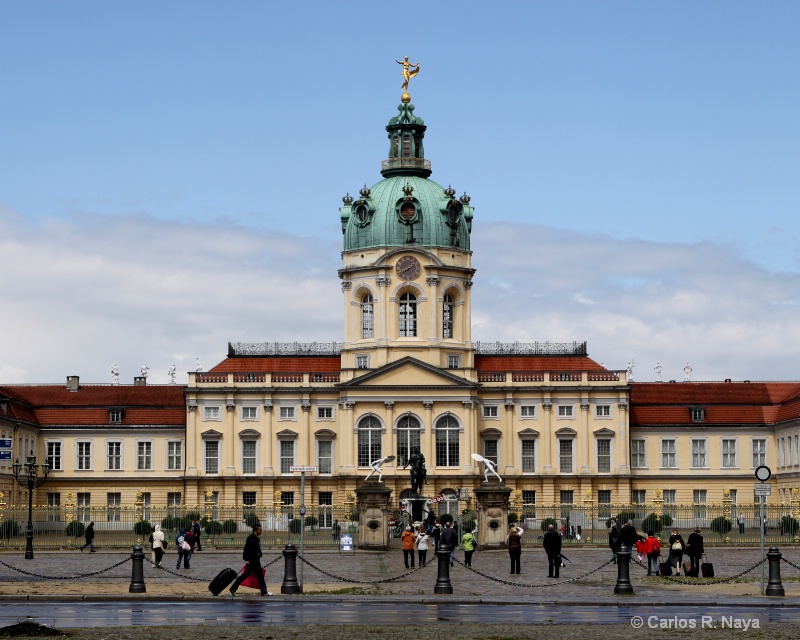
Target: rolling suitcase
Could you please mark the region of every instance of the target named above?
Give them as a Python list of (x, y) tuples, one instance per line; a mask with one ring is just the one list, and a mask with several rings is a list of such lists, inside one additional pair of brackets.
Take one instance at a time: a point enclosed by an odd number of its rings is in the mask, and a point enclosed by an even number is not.
[(705, 561), (701, 563), (700, 568), (701, 573), (704, 578), (714, 578), (714, 572), (713, 563), (708, 562), (704, 555)]
[(219, 573), (211, 582), (208, 587), (209, 591), (215, 596), (219, 595), (226, 587), (234, 581), (238, 574), (233, 569), (227, 568)]
[(667, 562), (663, 562), (659, 563), (659, 574), (662, 576), (672, 576), (672, 568), (671, 564), (668, 560)]

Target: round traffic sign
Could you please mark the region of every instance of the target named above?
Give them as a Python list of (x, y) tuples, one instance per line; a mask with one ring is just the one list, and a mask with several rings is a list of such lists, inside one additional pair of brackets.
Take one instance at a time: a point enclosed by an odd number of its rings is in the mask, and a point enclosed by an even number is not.
[(766, 482), (771, 476), (771, 471), (769, 467), (763, 465), (758, 467), (755, 471), (755, 475), (757, 479), (761, 482)]

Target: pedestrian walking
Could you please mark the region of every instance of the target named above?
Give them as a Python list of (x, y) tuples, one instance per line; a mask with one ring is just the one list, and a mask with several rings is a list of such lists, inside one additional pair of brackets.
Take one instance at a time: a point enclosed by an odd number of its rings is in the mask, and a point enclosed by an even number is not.
[(639, 538), (639, 535), (632, 524), (628, 519), (624, 524), (620, 531), (621, 543), (621, 547), (623, 547), (631, 553), (636, 543)]
[[(415, 537), (411, 526), (406, 526), (404, 531), (401, 536), (403, 554), (404, 558), (405, 568), (414, 568), (414, 547)], [(410, 567), (408, 566), (410, 561)]]
[(85, 530), (85, 544), (80, 546), (80, 551), (82, 552), (84, 548), (88, 546), (90, 548), (90, 552), (94, 554), (95, 550), (93, 541), (95, 537), (94, 527), (94, 523), (92, 520), (87, 526)]
[(164, 551), (166, 547), (165, 537), (160, 525), (156, 523), (154, 530), (151, 534), (149, 539), (151, 543), (151, 563), (154, 568), (162, 568), (162, 560)]
[(429, 547), (429, 542), (430, 536), (426, 531), (424, 525), (420, 525), (414, 541), (418, 551), (418, 558), (419, 566), (422, 567), (426, 566), (427, 551)]
[(193, 550), (200, 551), (202, 551), (201, 540), (201, 526), (197, 518), (194, 518), (192, 522), (193, 546)]
[(187, 535), (191, 540), (191, 534), (184, 529), (181, 529), (176, 539), (176, 545), (178, 553), (176, 569), (180, 569), (182, 560), (185, 569), (190, 569), (191, 545), (187, 539)]
[(659, 574), (659, 565), (658, 567), (660, 552), (660, 542), (655, 536), (653, 531), (648, 531), (648, 536), (645, 541), (644, 548), (648, 560), (647, 573), (648, 576)]
[(440, 549), (449, 549), (450, 553), (450, 566), (454, 565), (455, 550), (458, 545), (458, 539), (456, 531), (452, 527), (452, 522), (448, 520), (445, 524), (444, 530), (442, 532), (440, 542)]
[(441, 539), (441, 535), (443, 531), (443, 528), (438, 518), (436, 518), (433, 526), (431, 534), (434, 539), (434, 550), (438, 552), (439, 548)]
[(461, 546), (464, 551), (464, 562), (465, 566), (471, 567), (472, 557), (476, 547), (476, 539), (471, 531), (466, 531), (461, 538)]
[(561, 558), (562, 536), (555, 529), (554, 524), (549, 524), (547, 531), (543, 537), (543, 546), (548, 558), (548, 578), (559, 578), (559, 570), (562, 563)]
[(682, 563), (682, 558), (685, 548), (685, 542), (677, 529), (673, 529), (669, 541), (670, 546), (669, 557), (669, 562), (675, 569), (675, 575), (679, 577)]
[(693, 533), (688, 536), (686, 547), (686, 552), (690, 559), (690, 572), (692, 577), (699, 577), (701, 559), (704, 553), (703, 537), (701, 534), (701, 529), (696, 527)]
[(270, 596), (273, 594), (268, 592), (263, 571), (260, 564), (260, 560), (262, 556), (260, 541), (260, 537), (262, 532), (262, 528), (260, 524), (254, 524), (252, 533), (248, 537), (245, 544), (243, 552), (243, 560), (246, 562), (230, 589), (231, 596), (235, 596), (237, 589), (249, 575), (255, 575), (258, 581), (261, 593), (261, 596)]
[(522, 530), (514, 525), (512, 525), (507, 536), (506, 541), (511, 563), (511, 574), (520, 574), (521, 554), (521, 538)]
[(616, 523), (612, 521), (612, 525), (608, 535), (608, 543), (612, 553), (612, 561), (615, 565), (617, 561), (617, 554), (622, 543), (621, 535)]

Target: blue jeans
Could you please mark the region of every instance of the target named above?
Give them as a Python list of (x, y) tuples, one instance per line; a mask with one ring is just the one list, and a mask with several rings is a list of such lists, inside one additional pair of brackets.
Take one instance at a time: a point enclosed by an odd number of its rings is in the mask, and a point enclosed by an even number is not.
[(655, 574), (659, 574), (659, 556), (655, 554), (648, 554), (648, 571), (647, 576), (651, 575), (651, 567)]
[(80, 547), (81, 552), (86, 546), (90, 546), (90, 551), (94, 552), (95, 551), (93, 543), (93, 539), (89, 540), (87, 540), (85, 544), (81, 546)]

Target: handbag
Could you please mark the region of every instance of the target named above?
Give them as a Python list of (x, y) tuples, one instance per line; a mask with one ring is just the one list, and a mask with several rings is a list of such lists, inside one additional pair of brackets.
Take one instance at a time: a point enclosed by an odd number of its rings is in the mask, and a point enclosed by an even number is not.
[[(244, 586), (256, 589), (260, 589), (259, 579), (255, 573), (252, 572), (242, 581), (241, 586)], [(265, 578), (266, 568), (261, 568), (262, 574)], [(248, 565), (244, 564), (242, 567), (241, 571), (244, 571)]]
[(679, 541), (676, 541), (672, 544), (671, 549), (675, 551), (681, 551), (684, 549)]

